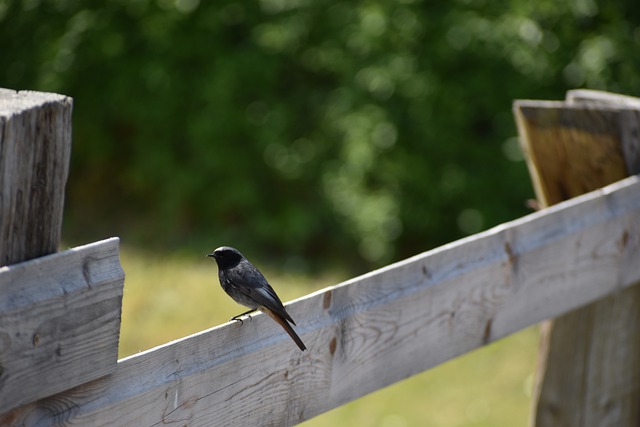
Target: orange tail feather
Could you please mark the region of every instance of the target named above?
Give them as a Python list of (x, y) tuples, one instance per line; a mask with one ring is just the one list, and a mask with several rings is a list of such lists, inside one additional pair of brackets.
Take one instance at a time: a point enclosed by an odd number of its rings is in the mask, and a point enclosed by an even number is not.
[(262, 311), (266, 313), (279, 324), (280, 324), (283, 328), (289, 335), (294, 341), (300, 349), (300, 350), (305, 351), (306, 347), (300, 338), (296, 333), (288, 322), (280, 316), (272, 311), (266, 308), (261, 308), (261, 312)]

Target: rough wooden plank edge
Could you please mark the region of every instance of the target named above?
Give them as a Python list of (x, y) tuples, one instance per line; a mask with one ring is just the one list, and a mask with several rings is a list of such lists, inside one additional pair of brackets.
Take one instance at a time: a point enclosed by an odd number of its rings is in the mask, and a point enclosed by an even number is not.
[(0, 420), (13, 425), (51, 425), (68, 423), (89, 426), (153, 426), (164, 424), (199, 426), (293, 425), (541, 321), (576, 308), (640, 282), (640, 179), (633, 177), (603, 189), (569, 201), (304, 297), (287, 305), (309, 350), (301, 353), (275, 324), (259, 314), (251, 322), (227, 324), (119, 361), (115, 374), (61, 394), (17, 409)]
[(117, 366), (117, 358), (124, 274), (119, 262), (119, 239), (113, 238), (29, 261), (0, 268), (0, 414), (16, 407), (69, 389), (114, 372)]
[(28, 91), (18, 91), (4, 88), (0, 88), (0, 116), (5, 117), (9, 117), (16, 114), (20, 114), (26, 111), (32, 110), (48, 104), (65, 104), (72, 103), (72, 98), (59, 94), (46, 92)]
[[(514, 112), (519, 111), (527, 120), (531, 120), (538, 126), (542, 128), (547, 127), (557, 127), (560, 125), (565, 125), (586, 131), (597, 132), (601, 132), (611, 126), (610, 125), (618, 122), (618, 114), (622, 107), (606, 104), (598, 104), (597, 107), (587, 104), (579, 103), (569, 104), (563, 101), (514, 100), (513, 107)], [(563, 115), (570, 115), (572, 114), (579, 114), (590, 115), (592, 120), (588, 121), (563, 120)]]
[(601, 106), (603, 104), (612, 106), (616, 108), (622, 108), (627, 107), (636, 108), (640, 108), (640, 99), (632, 96), (611, 93), (609, 92), (585, 89), (578, 89), (574, 90), (568, 90), (566, 97), (567, 104), (581, 104)]

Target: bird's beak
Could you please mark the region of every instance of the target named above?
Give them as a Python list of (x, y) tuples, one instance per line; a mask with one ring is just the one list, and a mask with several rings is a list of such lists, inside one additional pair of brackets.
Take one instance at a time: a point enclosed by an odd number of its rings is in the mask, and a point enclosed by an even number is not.
[(208, 257), (215, 258), (215, 257), (214, 253), (210, 253), (205, 256)]

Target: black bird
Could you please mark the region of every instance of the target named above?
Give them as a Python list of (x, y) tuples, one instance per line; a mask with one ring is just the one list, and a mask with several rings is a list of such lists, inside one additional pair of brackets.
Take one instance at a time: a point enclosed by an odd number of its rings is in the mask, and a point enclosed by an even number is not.
[(252, 309), (234, 317), (230, 320), (241, 320), (240, 317), (254, 311), (259, 310), (267, 314), (282, 326), (302, 351), (307, 350), (305, 345), (289, 323), (296, 324), (286, 311), (280, 299), (259, 270), (253, 265), (237, 250), (231, 247), (225, 246), (216, 249), (206, 256), (216, 259), (219, 271), (219, 280), (222, 287), (227, 294), (238, 303)]

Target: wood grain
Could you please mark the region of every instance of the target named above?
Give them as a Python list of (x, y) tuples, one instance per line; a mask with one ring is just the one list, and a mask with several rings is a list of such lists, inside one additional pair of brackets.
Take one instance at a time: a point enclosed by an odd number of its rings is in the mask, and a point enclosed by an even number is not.
[(279, 326), (263, 315), (256, 315), (251, 322), (226, 324), (119, 361), (115, 373), (61, 394), (16, 409), (0, 419), (0, 423), (11, 425), (156, 426), (160, 425), (191, 426), (286, 426), (298, 423), (536, 323), (567, 312), (640, 282), (640, 179), (633, 177), (598, 191), (564, 203), (320, 291), (287, 305), (309, 350), (301, 353)]
[(549, 206), (615, 182), (628, 176), (619, 135), (619, 117), (617, 111), (588, 108), (584, 106), (568, 106), (563, 102), (525, 101), (517, 101), (514, 107), (523, 146), (539, 203)]
[(18, 264), (0, 268), (0, 414), (20, 405), (53, 395), (114, 372), (116, 368), (124, 275), (119, 262), (117, 237), (100, 242)]
[[(640, 287), (635, 286), (575, 311), (543, 325), (531, 424), (537, 426), (636, 426), (640, 424), (640, 307)], [(548, 206), (606, 185), (640, 171), (640, 99), (594, 91), (581, 90), (568, 92), (567, 102), (516, 101), (514, 110), (537, 196), (541, 206)], [(625, 246), (629, 238), (636, 238), (633, 231), (620, 237), (619, 245)]]
[(60, 240), (65, 187), (68, 173), (71, 144), (71, 124), (72, 98), (55, 94), (24, 91), (18, 92), (0, 88), (0, 265), (7, 265), (52, 253), (57, 250)]

